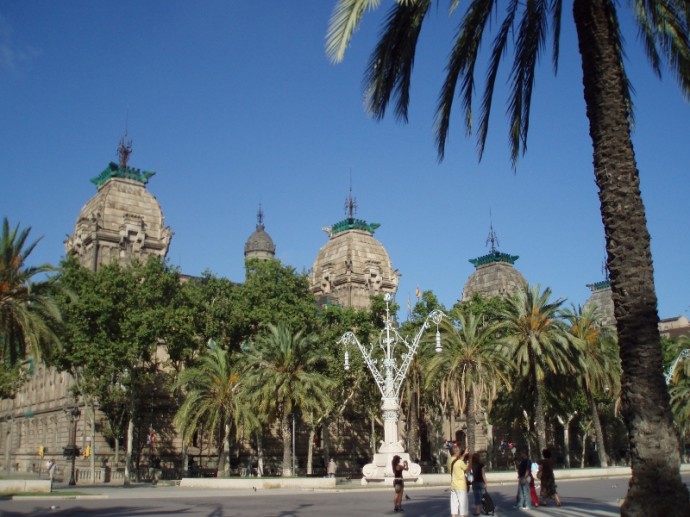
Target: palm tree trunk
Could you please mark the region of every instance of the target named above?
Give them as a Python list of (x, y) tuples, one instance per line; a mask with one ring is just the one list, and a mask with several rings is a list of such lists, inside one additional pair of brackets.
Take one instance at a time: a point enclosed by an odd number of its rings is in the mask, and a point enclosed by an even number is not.
[(223, 446), (224, 444), (223, 458), (224, 462), (223, 467), (223, 474), (225, 478), (230, 477), (231, 464), (230, 459), (230, 434), (231, 430), (230, 423), (226, 422), (224, 425), (224, 429)]
[(546, 430), (543, 395), (541, 384), (538, 379), (537, 374), (536, 359), (534, 356), (534, 352), (530, 346), (529, 352), (530, 370), (531, 381), (535, 396), (535, 404), (534, 408), (535, 412), (535, 419), (537, 439), (539, 454), (546, 448)]
[(306, 467), (308, 476), (311, 476), (313, 472), (313, 465), (312, 467), (313, 459), (313, 446), (315, 434), (315, 430), (313, 427), (310, 429), (308, 441), (309, 440), (308, 446), (307, 463)]
[(467, 393), (466, 399), (467, 403), (466, 412), (467, 434), (467, 446), (471, 452), (475, 453), (476, 429), (476, 418), (474, 405), (475, 403), (472, 386), (471, 386)]
[(292, 431), (290, 425), (290, 415), (285, 413), (281, 416), (281, 430), (283, 442), (283, 454), (282, 477), (290, 477), (293, 475), (292, 468), (292, 452), (291, 448), (292, 442)]
[(408, 426), (408, 434), (407, 438), (408, 446), (408, 450), (413, 460), (418, 460), (420, 456), (419, 453), (419, 416), (418, 393), (418, 386), (415, 382), (414, 390), (410, 399), (410, 404), (407, 422)]
[(605, 443), (601, 423), (598, 412), (596, 401), (592, 393), (588, 391), (588, 395), (593, 426), (595, 431), (596, 437), (595, 435), (598, 456), (600, 465), (603, 469), (608, 467), (608, 457), (605, 448)]
[(623, 93), (626, 79), (612, 33), (618, 28), (610, 22), (614, 5), (608, 0), (574, 0), (573, 10), (582, 62), (584, 93), (593, 147), (595, 177), (598, 187), (606, 239), (609, 269), (623, 372), (622, 379), (622, 414), (628, 431), (633, 476), (620, 514), (630, 517), (646, 515), (690, 516), (690, 498), (679, 472), (680, 461), (678, 436), (673, 426), (668, 393), (663, 378), (656, 295), (646, 215), (639, 188), (639, 177), (631, 139), (627, 108)]

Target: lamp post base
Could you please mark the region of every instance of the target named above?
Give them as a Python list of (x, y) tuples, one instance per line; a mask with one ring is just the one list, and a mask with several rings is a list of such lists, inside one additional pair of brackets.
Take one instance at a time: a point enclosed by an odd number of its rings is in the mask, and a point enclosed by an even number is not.
[(408, 453), (397, 451), (384, 451), (375, 454), (372, 463), (366, 464), (362, 470), (363, 477), (362, 478), (361, 485), (379, 484), (392, 486), (394, 477), (392, 466), (392, 460), (395, 455), (400, 456), (401, 462), (408, 461), (408, 470), (403, 471), (403, 479), (410, 482), (419, 483), (422, 481), (421, 474), (421, 466), (411, 461)]

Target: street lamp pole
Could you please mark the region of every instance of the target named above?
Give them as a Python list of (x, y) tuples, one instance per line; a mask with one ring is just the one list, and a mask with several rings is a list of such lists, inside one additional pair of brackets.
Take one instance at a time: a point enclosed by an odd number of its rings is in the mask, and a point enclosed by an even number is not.
[(76, 434), (77, 422), (81, 414), (79, 408), (76, 406), (67, 412), (71, 418), (70, 443), (65, 452), (67, 457), (71, 457), (71, 464), (70, 479), (68, 485), (71, 486), (76, 486), (75, 473), (75, 462), (78, 452), (76, 444)]
[[(349, 345), (357, 345), (382, 395), (382, 409), (384, 424), (384, 438), (373, 462), (364, 466), (362, 484), (366, 484), (372, 481), (383, 481), (392, 475), (391, 462), (393, 456), (397, 454), (409, 463), (409, 470), (405, 473), (407, 478), (417, 479), (421, 473), (421, 466), (410, 461), (409, 454), (405, 453), (404, 442), (398, 439), (399, 401), (399, 393), (410, 365), (417, 352), (422, 336), (432, 323), (436, 325), (436, 334), (435, 349), (437, 353), (442, 351), (439, 325), (445, 314), (437, 309), (429, 314), (411, 343), (397, 332), (390, 315), (389, 305), (391, 297), (389, 293), (384, 296), (386, 307), (384, 321), (384, 329), (380, 332), (378, 342), (365, 347), (359, 341), (354, 333), (350, 331), (344, 334), (338, 342), (345, 347), (344, 366), (345, 370), (349, 370)], [(383, 353), (383, 359), (380, 363), (376, 357)]]

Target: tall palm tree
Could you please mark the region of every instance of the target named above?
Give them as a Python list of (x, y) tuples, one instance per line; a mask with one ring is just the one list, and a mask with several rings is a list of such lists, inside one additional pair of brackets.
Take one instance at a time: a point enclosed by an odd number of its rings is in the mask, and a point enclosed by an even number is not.
[[(678, 445), (661, 368), (662, 362), (650, 242), (631, 135), (633, 116), (630, 82), (624, 67), (624, 45), (619, 23), (618, 3), (611, 0), (573, 0), (572, 8), (581, 59), (585, 102), (593, 151), (594, 174), (599, 193), (622, 364), (622, 412), (628, 431), (634, 476), (621, 511), (623, 515), (647, 515), (669, 509), (668, 515), (690, 515), (688, 492), (680, 477)], [(563, 0), (510, 1), (497, 24), (499, 3), (492, 0), (471, 0), (464, 9), (439, 98), (436, 135), (439, 158), (444, 155), (454, 97), (459, 87), (468, 133), (472, 128), (475, 71), (482, 41), (496, 26), (497, 32), (491, 44), (490, 59), (477, 130), (480, 158), (488, 132), (495, 83), (501, 62), (512, 46), (514, 56), (509, 85), (509, 134), (513, 163), (526, 148), (531, 102), (536, 66), (545, 49), (548, 32), (553, 32), (553, 69), (557, 71)], [(411, 79), (417, 43), (424, 19), (431, 10), (432, 0), (398, 0), (388, 15), (383, 33), (366, 71), (368, 109), (377, 117), (382, 119), (392, 95), (397, 97), (396, 116), (407, 119)], [(690, 51), (687, 0), (631, 0), (630, 5), (647, 55), (656, 74), (660, 76), (664, 58), (686, 97), (690, 96)], [(327, 37), (327, 52), (336, 60), (340, 60), (365, 11), (378, 6), (380, 0), (339, 0), (333, 13)], [(458, 10), (459, 0), (451, 0), (451, 12)]]
[(576, 338), (568, 333), (565, 323), (560, 318), (560, 308), (565, 299), (550, 300), (552, 291), (547, 287), (542, 293), (538, 284), (517, 291), (514, 296), (509, 299), (509, 303), (503, 314), (506, 333), (504, 340), (506, 347), (505, 352), (518, 370), (518, 375), (528, 383), (529, 391), (534, 394), (534, 405), (533, 409), (539, 450), (546, 448), (546, 433), (543, 385), (544, 376), (550, 373), (574, 373)]
[(12, 366), (23, 360), (29, 354), (38, 360), (49, 351), (52, 346), (59, 345), (59, 340), (55, 333), (54, 323), (62, 320), (54, 297), (55, 284), (49, 280), (34, 281), (35, 277), (56, 270), (52, 265), (26, 266), (27, 259), (41, 239), (30, 244), (26, 243), (32, 228), (26, 228), (20, 231), (18, 225), (11, 229), (8, 219), (4, 217), (0, 239), (0, 353), (2, 360)]
[(222, 429), (222, 438), (224, 459), (223, 464), (225, 477), (230, 476), (230, 443), (231, 429), (233, 422), (238, 433), (242, 423), (249, 432), (259, 425), (254, 412), (250, 411), (246, 400), (243, 401), (240, 391), (241, 383), (240, 371), (228, 352), (216, 344), (213, 340), (209, 340), (208, 348), (199, 358), (198, 365), (182, 370), (175, 384), (175, 388), (181, 388), (184, 393), (184, 401), (175, 416), (174, 422), (182, 431), (182, 437), (185, 444), (191, 443), (194, 435), (199, 429)]
[(475, 444), (476, 413), (483, 404), (491, 404), (495, 398), (497, 389), (502, 386), (510, 386), (509, 373), (512, 367), (498, 345), (498, 335), (502, 326), (498, 323), (483, 325), (481, 317), (473, 313), (462, 314), (458, 316), (457, 327), (444, 319), (441, 324), (443, 349), (442, 353), (434, 355), (426, 365), (427, 378), (426, 382), (427, 388), (433, 385), (439, 387), (441, 398), (457, 412), (464, 413), (467, 419), (468, 436), (468, 447), (474, 452)]
[(580, 367), (579, 380), (590, 407), (591, 419), (596, 435), (598, 453), (601, 467), (608, 467), (608, 459), (605, 447), (605, 443), (595, 397), (596, 394), (605, 392), (614, 399), (618, 397), (620, 386), (620, 357), (613, 330), (602, 324), (600, 314), (596, 305), (591, 304), (584, 307), (580, 306), (564, 312), (564, 316), (570, 325), (569, 332), (579, 339), (582, 345), (580, 356)]
[(293, 476), (291, 447), (292, 433), (290, 426), (290, 418), (295, 418), (296, 411), (322, 413), (330, 404), (331, 398), (329, 390), (336, 384), (322, 373), (324, 354), (317, 346), (317, 338), (314, 334), (306, 335), (301, 331), (294, 333), (286, 326), (269, 324), (265, 333), (259, 337), (254, 347), (247, 351), (245, 376), (247, 393), (252, 394), (255, 408), (271, 422), (279, 421), (283, 443), (283, 476)]

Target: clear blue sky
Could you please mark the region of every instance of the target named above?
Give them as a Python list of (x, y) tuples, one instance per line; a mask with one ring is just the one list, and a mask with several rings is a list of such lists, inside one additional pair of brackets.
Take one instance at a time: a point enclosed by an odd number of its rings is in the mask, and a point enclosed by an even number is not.
[[(465, 138), (460, 113), (456, 112), (444, 163), (438, 164), (433, 139), (434, 108), (457, 17), (448, 18), (444, 1), (425, 27), (415, 71), (409, 125), (398, 124), (392, 116), (376, 123), (363, 110), (362, 75), (381, 20), (391, 2), (367, 16), (343, 63), (334, 66), (324, 53), (325, 35), (334, 0), (268, 1), (81, 1), (53, 2), (0, 0), (0, 214), (44, 237), (33, 256), (33, 261), (57, 263), (64, 255), (63, 239), (72, 232), (80, 209), (97, 191), (89, 181), (115, 160), (117, 144), (126, 129), (135, 146), (129, 165), (157, 172), (147, 187), (160, 201), (167, 223), (175, 231), (168, 259), (189, 275), (208, 270), (236, 281), (243, 280), (243, 245), (255, 227), (259, 203), (264, 209), (266, 229), (277, 244), (277, 257), (299, 271), (308, 270), (327, 237), (320, 229), (342, 219), (351, 178), (360, 218), (381, 224), (375, 235), (384, 245), (402, 276), (397, 300), (403, 307), (416, 288), (432, 289), (447, 307), (459, 298), (473, 267), (467, 260), (484, 254), (491, 221), (499, 239), (499, 250), (521, 256), (515, 265), (530, 282), (552, 287), (554, 294), (580, 305), (591, 295), (586, 284), (603, 279), (604, 241), (582, 93), (581, 77), (571, 14), (566, 8), (559, 73), (554, 79), (549, 56), (541, 65), (534, 98), (527, 152), (514, 174), (509, 163), (503, 95), (496, 98), (489, 141), (482, 162), (478, 162), (473, 138)], [(652, 74), (634, 31), (626, 21), (629, 71), (634, 85), (637, 122), (634, 139), (652, 243), (660, 317), (688, 314), (690, 310), (688, 167), (690, 109), (668, 73), (661, 82)]]

